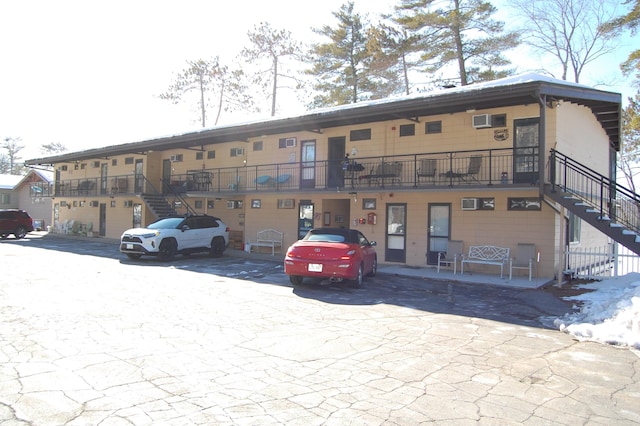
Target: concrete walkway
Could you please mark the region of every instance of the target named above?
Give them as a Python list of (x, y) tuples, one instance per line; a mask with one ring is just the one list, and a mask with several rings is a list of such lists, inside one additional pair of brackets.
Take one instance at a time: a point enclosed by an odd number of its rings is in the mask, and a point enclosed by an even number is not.
[[(347, 425), (486, 424), (513, 425), (640, 424), (640, 359), (635, 351), (594, 343), (578, 342), (558, 330), (484, 318), (461, 311), (460, 299), (417, 287), (408, 292), (398, 287), (395, 304), (372, 300), (376, 290), (259, 284), (157, 262), (135, 264), (117, 257), (56, 250), (56, 244), (0, 241), (0, 424), (7, 425)], [(485, 297), (470, 294), (478, 312), (500, 303), (501, 288)], [(522, 298), (533, 292), (522, 291)]]
[[(399, 264), (385, 263), (387, 264), (379, 263), (378, 268), (378, 272), (383, 274), (419, 278), (435, 281), (440, 281), (470, 283), (526, 289), (535, 289), (552, 283), (552, 278), (547, 278), (533, 277), (530, 282), (521, 270), (509, 281), (508, 268), (505, 268), (504, 276), (500, 278), (499, 271), (494, 274), (470, 273), (467, 270), (464, 275), (460, 274), (459, 269), (457, 274), (453, 274), (453, 271), (449, 268), (442, 268), (440, 273), (437, 272), (437, 268), (433, 266), (416, 267)], [(269, 254), (255, 253), (247, 253), (241, 250), (229, 249), (225, 251), (225, 255), (237, 257), (254, 258), (264, 260), (272, 260), (276, 262), (283, 262), (284, 258), (284, 254), (278, 253), (274, 256)]]

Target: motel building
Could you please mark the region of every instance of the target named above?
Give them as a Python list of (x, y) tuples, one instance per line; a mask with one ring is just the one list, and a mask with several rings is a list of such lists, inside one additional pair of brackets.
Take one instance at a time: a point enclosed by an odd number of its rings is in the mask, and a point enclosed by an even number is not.
[[(378, 263), (437, 268), (439, 253), (446, 253), (451, 241), (461, 242), (465, 253), (475, 246), (507, 247), (512, 258), (522, 245), (534, 246), (533, 275), (550, 281), (569, 268), (563, 253), (567, 246), (592, 247), (618, 242), (639, 253), (634, 233), (639, 218), (633, 202), (636, 196), (615, 185), (616, 157), (620, 147), (621, 95), (535, 74), (525, 74), (488, 82), (412, 95), (321, 109), (286, 118), (273, 118), (235, 125), (225, 125), (159, 138), (27, 160), (31, 167), (54, 167), (55, 181), (36, 190), (52, 200), (51, 231), (117, 239), (127, 228), (143, 226), (167, 214), (206, 214), (219, 217), (232, 229), (231, 247), (241, 249), (262, 230), (273, 229), (282, 232), (282, 251), (313, 227), (346, 227), (360, 229), (369, 239), (377, 242)], [(499, 274), (499, 268), (491, 264), (473, 264), (474, 273)], [(529, 273), (526, 269), (514, 271), (521, 277)]]

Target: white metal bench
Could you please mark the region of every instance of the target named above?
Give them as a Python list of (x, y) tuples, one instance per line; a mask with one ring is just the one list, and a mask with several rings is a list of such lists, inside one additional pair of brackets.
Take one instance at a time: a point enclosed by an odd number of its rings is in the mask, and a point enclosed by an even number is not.
[(254, 242), (249, 241), (250, 247), (249, 252), (253, 251), (254, 247), (266, 247), (271, 248), (272, 255), (275, 255), (276, 251), (280, 252), (282, 251), (283, 237), (283, 233), (274, 229), (268, 229), (257, 232), (257, 240)]
[(461, 273), (464, 274), (464, 270), (465, 264), (484, 264), (500, 266), (500, 277), (503, 277), (504, 266), (508, 263), (510, 249), (508, 248), (486, 245), (482, 246), (470, 246), (468, 254), (463, 256), (461, 263)]

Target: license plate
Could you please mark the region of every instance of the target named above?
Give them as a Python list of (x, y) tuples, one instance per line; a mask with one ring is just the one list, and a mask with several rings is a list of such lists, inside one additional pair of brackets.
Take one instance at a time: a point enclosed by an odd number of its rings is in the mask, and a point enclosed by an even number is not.
[(132, 244), (126, 244), (126, 249), (128, 250), (132, 250), (134, 249), (134, 245)]
[(308, 271), (313, 272), (322, 272), (323, 266), (322, 264), (309, 264), (308, 267)]

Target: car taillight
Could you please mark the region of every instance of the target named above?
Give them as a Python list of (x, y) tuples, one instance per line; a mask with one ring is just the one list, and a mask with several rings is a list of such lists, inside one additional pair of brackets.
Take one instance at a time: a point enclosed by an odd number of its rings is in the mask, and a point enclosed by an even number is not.
[(341, 256), (341, 260), (351, 260), (353, 256), (356, 252), (355, 250), (351, 250), (346, 253), (346, 254)]

